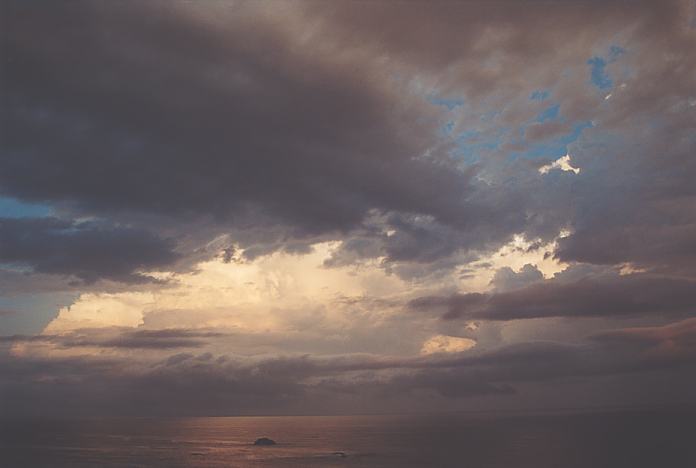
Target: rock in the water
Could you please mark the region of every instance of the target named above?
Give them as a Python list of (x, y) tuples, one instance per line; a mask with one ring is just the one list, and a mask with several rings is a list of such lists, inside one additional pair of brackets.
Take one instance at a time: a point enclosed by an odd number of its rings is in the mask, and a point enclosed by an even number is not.
[(261, 437), (263, 438), (258, 438), (254, 443), (254, 445), (261, 446), (277, 445), (275, 441), (271, 439), (266, 437)]

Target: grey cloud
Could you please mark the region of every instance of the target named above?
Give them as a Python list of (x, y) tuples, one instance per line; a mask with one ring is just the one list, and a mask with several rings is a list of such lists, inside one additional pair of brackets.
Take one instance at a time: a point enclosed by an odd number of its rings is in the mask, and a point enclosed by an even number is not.
[(357, 264), (366, 259), (382, 258), (382, 264), (388, 271), (406, 279), (421, 278), (428, 275), (447, 273), (463, 263), (473, 262), (480, 254), (511, 240), (511, 234), (529, 227), (530, 221), (523, 208), (525, 197), (516, 197), (513, 190), (502, 189), (492, 197), (475, 190), (468, 199), (468, 210), (462, 210), (462, 218), (454, 225), (441, 222), (430, 216), (412, 214), (394, 213), (381, 217), (369, 219), (363, 228), (346, 234), (341, 245), (324, 264), (329, 267)]
[[(0, 393), (4, 401), (16, 402), (11, 408), (3, 407), (3, 415), (20, 414), (39, 410), (54, 414), (66, 411), (76, 414), (143, 414), (158, 415), (245, 414), (282, 413), (299, 409), (311, 412), (333, 407), (347, 395), (361, 395), (363, 409), (379, 410), (387, 400), (402, 399), (410, 404), (429, 405), (434, 395), (449, 401), (486, 396), (501, 398), (517, 398), (520, 385), (532, 384), (548, 388), (565, 379), (582, 379), (600, 386), (606, 377), (629, 374), (638, 376), (658, 371), (677, 382), (681, 379), (679, 370), (692, 369), (696, 362), (693, 344), (678, 354), (639, 352), (608, 334), (585, 343), (565, 344), (548, 342), (524, 343), (491, 350), (430, 357), (382, 357), (366, 355), (329, 356), (288, 356), (216, 359), (210, 354), (177, 353), (155, 364), (136, 364), (122, 359), (36, 358), (0, 357), (0, 369), (5, 377), (0, 384)], [(686, 327), (686, 323), (663, 326), (658, 332)], [(36, 383), (37, 375), (52, 382), (51, 388)], [(679, 336), (693, 335), (692, 330)], [(621, 330), (608, 333), (621, 334)]]
[[(696, 262), (696, 225), (695, 220), (686, 220), (669, 225), (661, 224), (659, 213), (643, 211), (644, 215), (649, 213), (653, 218), (643, 218), (640, 226), (628, 221), (610, 222), (601, 221), (593, 216), (586, 225), (579, 229), (571, 236), (560, 240), (555, 257), (562, 261), (576, 261), (604, 265), (612, 265), (630, 262), (635, 268), (647, 268), (655, 272), (694, 275)], [(674, 201), (682, 206), (678, 208), (685, 214), (689, 212), (694, 200)]]
[(525, 264), (520, 270), (519, 272), (514, 272), (510, 267), (504, 267), (496, 271), (491, 282), (496, 291), (507, 291), (521, 288), (543, 280), (544, 276), (535, 265)]
[(30, 200), (72, 203), (89, 211), (201, 216), (244, 222), (245, 217), (287, 223), (298, 234), (341, 230), (358, 225), (369, 209), (423, 212), (452, 222), (461, 210), (467, 190), (466, 177), (443, 161), (420, 157), (430, 147), (437, 120), (428, 117), (427, 104), (366, 73), (359, 73), (317, 49), (293, 47), (294, 38), (260, 14), (251, 22), (246, 7), (228, 9), (227, 24), (203, 25), (179, 9), (131, 2), (126, 4), (61, 3), (37, 9), (16, 1), (5, 6), (8, 19), (3, 41), (4, 54), (13, 65), (3, 71), (3, 88), (9, 103), (3, 111), (6, 150), (0, 162), (0, 186), (4, 193)]
[[(442, 117), (394, 76), (415, 71), (419, 79), (436, 76), (432, 87), (463, 94), (472, 102), (487, 97), (509, 98), (517, 104), (504, 107), (508, 119), (523, 95), (527, 109), (529, 91), (558, 82), (557, 67), (586, 58), (611, 33), (637, 30), (685, 48), (690, 38), (670, 25), (679, 23), (684, 7), (679, 1), (665, 4), (611, 2), (600, 9), (582, 4), (532, 5), (513, 2), (497, 5), (444, 2), (429, 6), (375, 2), (357, 12), (349, 3), (304, 2), (288, 7), (299, 21), (313, 22), (313, 41), (303, 42), (291, 22), (279, 22), (271, 12), (250, 2), (229, 6), (176, 3), (170, 9), (157, 2), (109, 4), (77, 2), (30, 8), (21, 2), (8, 2), (2, 48), (10, 64), (2, 75), (7, 104), (2, 113), (5, 151), (0, 159), (0, 192), (156, 226), (180, 221), (179, 233), (191, 222), (217, 222), (253, 233), (236, 233), (248, 259), (278, 249), (306, 252), (307, 243), (328, 236), (349, 236), (342, 253), (326, 265), (352, 263), (364, 255), (384, 254), (389, 262), (429, 264), (460, 250), (488, 250), (522, 231), (547, 238), (579, 213), (566, 209), (579, 187), (582, 194), (613, 193), (610, 186), (599, 190), (594, 177), (585, 185), (564, 187), (533, 182), (534, 168), (514, 163), (499, 168), (493, 158), (464, 173), (445, 154), (454, 146), (436, 135)], [(393, 237), (360, 229), (373, 212), (394, 214), (384, 225), (396, 231)], [(576, 98), (560, 88), (558, 96), (568, 114), (566, 101)], [(493, 49), (500, 66), (482, 67)], [(558, 254), (564, 258), (587, 258), (566, 248)], [(541, 75), (517, 73), (518, 68), (545, 70)], [(418, 276), (413, 267), (402, 266), (404, 276)], [(346, 49), (354, 37), (365, 38), (356, 47)], [(259, 235), (273, 227), (274, 235)]]
[(178, 365), (194, 357), (196, 355), (189, 353), (178, 353), (180, 354), (173, 355), (167, 358), (162, 364), (167, 367), (174, 366)]
[[(483, 250), (497, 246), (515, 232), (542, 230), (546, 236), (568, 220), (548, 204), (537, 206), (525, 179), (512, 184), (505, 176), (484, 184), (476, 177), (489, 163), (462, 173), (444, 154), (453, 146), (436, 136), (440, 121), (432, 107), (383, 69), (393, 67), (394, 75), (415, 65), (421, 77), (455, 64), (458, 80), (472, 99), (495, 90), (544, 86), (500, 66), (494, 74), (476, 75), (491, 46), (505, 53), (504, 62), (516, 67), (533, 54), (555, 57), (555, 41), (539, 35), (540, 30), (553, 37), (592, 26), (600, 36), (617, 23), (627, 27), (653, 19), (649, 2), (627, 11), (619, 2), (599, 11), (582, 7), (587, 16), (571, 15), (578, 6), (542, 7), (560, 21), (541, 20), (534, 7), (510, 3), (504, 7), (445, 3), (427, 7), (374, 2), (361, 13), (341, 2), (328, 9), (320, 3), (295, 4), (300, 20), (314, 21), (317, 47), (300, 41), (291, 24), (277, 23), (271, 13), (253, 4), (240, 3), (228, 8), (183, 3), (164, 9), (161, 3), (92, 4), (78, 2), (34, 9), (13, 1), (6, 8), (10, 26), (3, 36), (3, 51), (13, 65), (2, 74), (9, 105), (2, 111), (7, 151), (0, 161), (0, 192), (26, 199), (65, 204), (83, 211), (128, 219), (158, 215), (201, 222), (213, 220), (238, 227), (283, 227), (275, 238), (259, 241), (255, 230), (245, 255), (252, 256), (283, 248), (304, 250), (296, 238), (316, 240), (316, 236), (359, 228), (371, 211), (403, 213), (395, 219), (397, 235), (377, 240), (366, 250), (353, 243), (347, 249), (374, 255), (376, 241), (391, 261), (429, 263), (460, 249)], [(480, 41), (493, 24), (509, 32), (485, 44)], [(344, 45), (354, 36), (375, 38), (348, 53)], [(418, 224), (407, 219), (413, 212), (427, 217)], [(375, 18), (391, 18), (374, 31)], [(580, 50), (589, 52), (593, 41), (588, 39)], [(395, 57), (385, 65), (378, 57)], [(573, 60), (580, 53), (571, 46)], [(662, 14), (661, 22), (674, 16)]]
[(696, 297), (696, 284), (690, 280), (655, 277), (635, 274), (623, 276), (613, 275), (582, 278), (574, 281), (548, 280), (518, 289), (503, 292), (456, 294), (449, 296), (432, 296), (415, 299), (408, 304), (410, 308), (416, 310), (443, 310), (445, 319), (468, 319), (507, 320), (549, 317), (602, 317), (651, 315), (659, 317), (668, 315), (675, 316), (693, 314)]
[[(33, 272), (29, 275), (25, 268), (0, 269), (0, 293), (8, 297), (47, 293), (54, 293), (65, 297), (70, 294), (76, 295), (89, 290), (113, 293), (147, 289), (157, 287), (166, 287), (168, 283), (164, 282), (148, 282), (130, 283), (117, 280), (102, 279), (96, 283), (88, 284), (83, 281), (75, 281), (68, 277), (61, 275)], [(72, 302), (71, 298), (68, 303)]]
[(529, 126), (525, 131), (525, 139), (534, 141), (537, 140), (542, 140), (563, 135), (569, 133), (572, 127), (568, 122), (545, 122), (543, 123), (535, 123)]
[(696, 354), (696, 318), (690, 318), (682, 321), (661, 326), (627, 328), (600, 332), (593, 335), (593, 339), (609, 347), (633, 347), (654, 357), (668, 356), (674, 358), (682, 357), (687, 358)]
[[(492, 95), (504, 88), (516, 90), (528, 86), (530, 77), (538, 79), (537, 86), (553, 86), (561, 69), (549, 65), (548, 58), (566, 60), (583, 52), (589, 56), (593, 48), (606, 37), (632, 29), (647, 37), (664, 34), (666, 25), (678, 22), (688, 8), (687, 2), (671, 1), (658, 6), (649, 1), (635, 1), (630, 6), (620, 1), (603, 2), (601, 8), (594, 2), (527, 2), (503, 1), (493, 2), (475, 1), (471, 2), (432, 2), (426, 5), (418, 2), (405, 2), (396, 7), (390, 2), (371, 2), (358, 10), (348, 2), (336, 2), (330, 6), (321, 2), (308, 3), (307, 13), (331, 30), (337, 41), (355, 37), (363, 37), (364, 47), (388, 52), (407, 64), (436, 74), (438, 87), (460, 91), (474, 99)], [(456, 72), (446, 75), (442, 73), (446, 68)]]
[[(566, 202), (572, 235), (559, 240), (556, 258), (569, 262), (582, 262), (604, 265), (628, 263), (636, 269), (643, 269), (660, 274), (694, 277), (696, 212), (692, 209), (696, 198), (693, 181), (696, 165), (692, 156), (694, 151), (693, 130), (696, 126), (693, 111), (674, 114), (657, 110), (655, 114), (632, 114), (610, 125), (600, 122), (569, 147), (574, 165), (581, 168), (583, 172), (573, 181), (572, 190), (580, 196)], [(654, 99), (667, 105), (675, 99), (665, 95)], [(654, 128), (644, 123), (652, 119), (658, 123)], [(661, 83), (659, 88), (670, 89), (669, 83)]]
[(400, 374), (388, 382), (387, 389), (382, 389), (382, 392), (394, 396), (404, 392), (409, 393), (421, 390), (433, 392), (446, 398), (461, 398), (485, 395), (490, 396), (501, 396), (514, 394), (516, 389), (508, 384), (488, 382), (476, 375), (464, 375), (461, 371), (446, 369), (439, 369), (435, 370), (423, 370), (410, 374)]
[[(501, 243), (509, 231), (509, 226), (500, 230), (499, 234), (493, 234), (494, 228), (481, 218), (479, 228), (465, 229), (452, 227), (437, 221), (428, 216), (399, 214), (392, 214), (381, 219), (371, 221), (366, 228), (348, 233), (341, 244), (323, 264), (328, 267), (358, 264), (363, 260), (381, 258), (382, 266), (390, 273), (394, 273), (405, 279), (421, 278), (433, 274), (442, 274), (450, 271), (464, 260), (475, 257), (466, 253), (473, 249), (485, 249), (486, 245)], [(491, 236), (487, 238), (480, 233), (485, 230), (491, 232)], [(502, 225), (508, 223), (502, 216), (499, 220)]]
[(397, 215), (393, 215), (387, 221), (388, 226), (393, 230), (393, 235), (384, 238), (384, 251), (390, 261), (408, 261), (420, 263), (426, 263), (451, 256), (467, 244), (468, 236), (451, 228), (421, 217), (409, 217)]
[(87, 347), (142, 350), (165, 350), (175, 348), (198, 348), (206, 345), (216, 338), (225, 337), (224, 333), (214, 331), (183, 329), (150, 329), (136, 330), (124, 328), (83, 328), (76, 331), (60, 334), (20, 335), (0, 336), (0, 343), (45, 343), (55, 345), (64, 348), (74, 348)]
[(0, 218), (0, 262), (26, 267), (37, 273), (53, 274), (76, 277), (86, 283), (92, 283), (101, 279), (105, 279), (129, 283), (137, 283), (155, 281), (152, 277), (142, 274), (142, 270), (162, 268), (173, 264), (178, 258), (172, 241), (161, 238), (146, 231), (91, 221), (78, 222), (51, 218)]
[[(383, 247), (394, 257), (423, 262), (461, 248), (484, 248), (504, 241), (512, 232), (535, 231), (542, 217), (545, 234), (569, 221), (562, 213), (566, 197), (542, 186), (557, 202), (541, 201), (527, 194), (540, 188), (502, 177), (490, 188), (453, 168), (441, 154), (423, 159), (422, 154), (436, 145), (437, 120), (429, 106), (377, 70), (417, 70), (420, 77), (451, 71), (433, 87), (457, 89), (473, 101), (505, 92), (504, 100), (556, 82), (560, 65), (585, 60), (597, 46), (619, 30), (641, 31), (648, 38), (659, 36), (685, 50), (690, 37), (677, 27), (686, 5), (682, 2), (637, 2), (629, 8), (622, 2), (610, 2), (600, 9), (586, 4), (455, 3), (445, 2), (427, 6), (376, 1), (357, 12), (348, 2), (305, 2), (290, 10), (302, 21), (313, 21), (315, 40), (326, 48), (291, 47), (298, 39), (290, 24), (277, 23), (268, 10), (244, 3), (227, 8), (216, 5), (174, 4), (177, 8), (162, 8), (163, 3), (109, 5), (74, 2), (32, 10), (17, 1), (6, 8), (11, 19), (2, 46), (13, 65), (2, 76), (9, 104), (2, 116), (9, 133), (0, 173), (0, 190), (26, 199), (73, 203), (89, 211), (108, 211), (112, 216), (137, 213), (209, 216), (241, 226), (288, 224), (279, 242), (257, 251), (281, 248), (287, 239), (356, 228), (371, 209), (426, 214), (435, 219), (425, 242), (421, 232), (406, 228)], [(500, 67), (481, 67), (493, 46), (499, 54)], [(356, 37), (363, 38), (347, 55), (338, 54)], [(548, 70), (543, 77), (518, 70)], [(683, 97), (687, 86), (673, 87)], [(572, 99), (560, 90), (559, 99)]]

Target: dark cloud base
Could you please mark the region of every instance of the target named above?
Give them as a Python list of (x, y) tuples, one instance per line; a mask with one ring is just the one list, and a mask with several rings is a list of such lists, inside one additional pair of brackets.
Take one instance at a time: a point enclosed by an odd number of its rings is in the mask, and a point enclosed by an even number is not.
[(414, 299), (409, 304), (410, 309), (418, 311), (444, 311), (443, 319), (460, 319), (509, 320), (551, 317), (628, 317), (649, 315), (654, 317), (683, 316), (693, 316), (696, 312), (696, 282), (692, 280), (657, 277), (640, 274), (625, 275), (610, 274), (595, 277), (591, 276), (569, 281), (557, 279), (542, 281), (509, 291), (486, 293), (455, 294), (448, 296), (431, 296)]
[[(0, 385), (0, 397), (14, 404), (3, 407), (3, 416), (22, 414), (73, 414), (91, 413), (147, 415), (260, 414), (285, 413), (299, 409), (340, 407), (343, 400), (358, 398), (372, 411), (378, 411), (380, 403), (393, 399), (413, 405), (429, 401), (457, 401), (482, 397), (516, 398), (527, 385), (540, 389), (564, 388), (569, 393), (557, 396), (555, 404), (568, 404), (581, 396), (563, 384), (571, 381), (601, 389), (608, 379), (625, 376), (652, 381), (650, 375), (662, 375), (659, 385), (642, 389), (653, 403), (664, 398), (664, 382), (680, 382), (682, 400), (696, 385), (696, 380), (683, 377), (693, 373), (696, 362), (695, 320), (691, 319), (666, 326), (619, 330), (594, 335), (589, 341), (572, 345), (549, 342), (533, 342), (506, 346), (494, 350), (419, 357), (382, 357), (367, 355), (262, 357), (241, 359), (237, 357), (188, 352), (162, 356), (158, 362), (136, 366), (130, 359), (110, 358), (16, 358), (4, 355), (0, 361), (0, 369), (5, 377)], [(84, 339), (81, 343), (68, 336), (62, 344), (138, 349), (147, 348), (165, 350), (180, 345), (171, 340), (197, 338), (204, 342), (219, 339), (219, 334), (181, 330), (126, 332), (121, 338), (104, 341)], [(201, 343), (190, 341), (186, 346), (197, 349)], [(56, 337), (46, 337), (42, 341), (56, 342)], [(9, 338), (11, 344), (27, 338)]]
[(156, 280), (141, 272), (170, 266), (180, 257), (174, 251), (174, 243), (143, 230), (110, 225), (106, 223), (90, 221), (77, 222), (48, 217), (44, 218), (0, 218), (0, 263), (15, 265), (19, 267), (27, 267), (34, 272), (76, 277), (87, 284), (102, 279), (106, 279), (129, 283), (151, 282)]

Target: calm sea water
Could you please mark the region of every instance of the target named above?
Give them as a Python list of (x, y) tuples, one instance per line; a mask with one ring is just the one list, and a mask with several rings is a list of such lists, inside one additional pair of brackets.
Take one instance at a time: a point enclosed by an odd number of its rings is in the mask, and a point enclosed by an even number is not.
[[(460, 414), (428, 416), (255, 417), (182, 418), (178, 419), (105, 419), (62, 421), (0, 421), (0, 467), (79, 467), (85, 466), (162, 467), (478, 467), (525, 468), (620, 467), (696, 468), (696, 413), (690, 411), (618, 412), (505, 416)], [(278, 441), (277, 446), (255, 447), (251, 442), (264, 435)]]

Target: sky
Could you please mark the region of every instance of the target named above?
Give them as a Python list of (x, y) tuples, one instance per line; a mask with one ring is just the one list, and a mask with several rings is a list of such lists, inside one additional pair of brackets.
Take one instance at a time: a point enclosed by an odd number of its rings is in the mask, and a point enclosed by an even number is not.
[(78, 1), (32, 2), (6, 0), (1, 5), (0, 94), (0, 416), (333, 414), (465, 410), (520, 410), (695, 404), (696, 376), (696, 6), (693, 1), (309, 1)]

